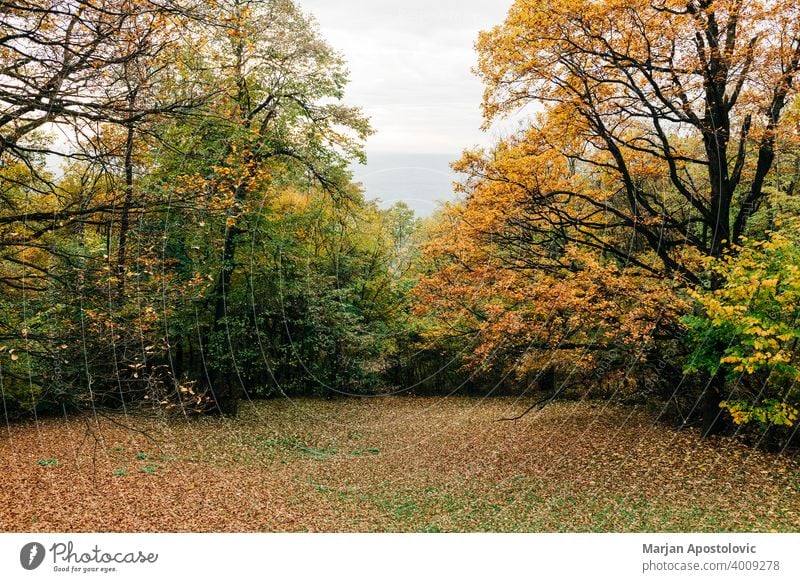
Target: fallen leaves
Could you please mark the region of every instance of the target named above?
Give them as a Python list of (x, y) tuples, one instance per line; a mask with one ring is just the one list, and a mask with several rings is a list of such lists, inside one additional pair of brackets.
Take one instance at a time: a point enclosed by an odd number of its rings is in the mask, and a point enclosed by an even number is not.
[(750, 449), (728, 438), (702, 442), (694, 432), (669, 430), (643, 411), (594, 403), (556, 403), (515, 423), (495, 422), (525, 405), (512, 399), (428, 398), (388, 398), (382, 399), (267, 401), (245, 407), (240, 420), (200, 418), (191, 421), (127, 418), (131, 431), (102, 418), (49, 419), (12, 425), (0, 438), (0, 531), (246, 531), (796, 531), (800, 525), (800, 467), (795, 460)]

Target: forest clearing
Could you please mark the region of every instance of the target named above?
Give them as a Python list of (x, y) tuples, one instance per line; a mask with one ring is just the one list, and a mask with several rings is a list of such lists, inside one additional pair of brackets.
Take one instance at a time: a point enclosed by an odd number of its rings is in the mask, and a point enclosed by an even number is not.
[[(455, 0), (393, 2), (306, 0), (0, 0), (0, 532), (800, 532), (800, 37), (798, 0)], [(18, 566), (34, 570), (44, 559), (45, 544), (26, 539)], [(371, 191), (356, 176), (376, 176), (384, 191)], [(374, 153), (402, 162), (368, 168)], [(424, 191), (415, 172), (434, 175), (432, 191)]]
[(518, 412), (523, 405), (515, 399), (389, 397), (357, 400), (276, 400), (243, 405), (240, 419), (201, 418), (190, 421), (111, 417), (51, 419), (14, 425), (0, 439), (0, 531), (127, 532), (293, 531), (380, 532), (494, 531), (499, 532), (708, 531), (794, 531), (800, 523), (800, 465), (788, 457), (761, 452), (727, 437), (702, 441), (696, 431), (675, 431), (655, 421), (651, 412), (599, 402), (557, 402), (516, 422), (498, 422), (499, 418)]

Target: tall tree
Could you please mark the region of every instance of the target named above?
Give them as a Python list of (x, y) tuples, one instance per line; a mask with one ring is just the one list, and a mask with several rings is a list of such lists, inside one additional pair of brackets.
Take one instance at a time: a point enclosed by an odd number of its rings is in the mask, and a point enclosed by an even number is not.
[[(568, 248), (575, 246), (598, 253), (624, 267), (659, 280), (675, 279), (682, 284), (721, 287), (722, 281), (707, 269), (702, 257), (720, 257), (745, 234), (750, 217), (766, 200), (770, 187), (787, 187), (776, 175), (792, 159), (780, 157), (800, 140), (796, 124), (787, 122), (786, 112), (795, 94), (800, 61), (800, 10), (794, 1), (702, 0), (628, 0), (568, 3), (557, 0), (516, 0), (503, 24), (480, 36), (478, 71), (486, 83), (484, 110), (487, 124), (501, 116), (532, 107), (530, 128), (503, 142), (493, 153), (467, 153), (459, 167), (469, 174), (467, 204), (484, 204), (491, 197), (475, 193), (494, 190), (496, 206), (481, 219), (486, 226), (485, 233), (517, 267), (537, 270), (570, 269)], [(721, 373), (714, 376), (705, 391), (708, 430), (714, 425), (724, 379)]]
[[(279, 292), (284, 271), (261, 269), (287, 248), (300, 257), (311, 257), (301, 242), (305, 231), (320, 228), (322, 247), (351, 236), (355, 217), (369, 214), (360, 192), (350, 184), (349, 162), (363, 158), (362, 141), (371, 129), (359, 110), (342, 104), (347, 75), (342, 58), (321, 40), (314, 21), (289, 0), (226, 0), (206, 4), (187, 1), (126, 0), (35, 2), (8, 0), (0, 28), (0, 146), (0, 282), (6, 290), (0, 312), (0, 337), (14, 353), (3, 377), (13, 376), (27, 404), (43, 401), (119, 405), (140, 398), (197, 405), (207, 402), (190, 391), (198, 383), (212, 386), (214, 407), (223, 412), (235, 412), (244, 375), (236, 360), (253, 347), (241, 338), (255, 338), (252, 326), (279, 301), (275, 296), (261, 300), (259, 294)], [(353, 279), (340, 290), (318, 264), (324, 282), (297, 302), (325, 313), (302, 340), (311, 346), (314, 333), (340, 338), (333, 342), (343, 361), (355, 354), (364, 317), (353, 313)], [(282, 216), (277, 202), (289, 190), (326, 201), (324, 219), (313, 213)], [(361, 248), (337, 248), (337, 255), (360, 264)], [(291, 272), (290, 288), (311, 284), (300, 272)], [(361, 286), (365, 303), (378, 270)], [(287, 350), (279, 328), (275, 344)], [(203, 363), (200, 370), (185, 365), (185, 360)], [(334, 312), (343, 316), (326, 330)], [(53, 167), (66, 159), (63, 172)], [(297, 231), (284, 227), (299, 222)]]
[[(683, 247), (693, 247), (704, 255), (718, 256), (744, 233), (749, 217), (765, 199), (765, 184), (775, 172), (779, 146), (799, 139), (794, 128), (781, 124), (787, 103), (791, 101), (800, 64), (800, 8), (792, 1), (705, 0), (648, 2), (639, 0), (567, 4), (554, 0), (520, 0), (514, 4), (504, 24), (481, 36), (479, 71), (486, 83), (484, 107), (487, 122), (535, 101), (546, 111), (523, 140), (548, 150), (602, 183), (601, 194), (548, 187), (528, 193), (531, 205), (560, 208), (563, 198), (578, 198), (597, 210), (590, 218), (567, 216), (575, 228), (590, 228), (601, 222), (625, 229), (656, 254), (666, 275), (677, 273), (698, 284), (703, 276), (677, 258)], [(604, 250), (627, 257), (627, 247), (596, 241)]]
[[(199, 53), (220, 93), (206, 111), (195, 134), (205, 141), (199, 175), (201, 187), (224, 213), (218, 261), (219, 268), (212, 295), (213, 313), (205, 341), (214, 335), (225, 345), (232, 345), (228, 323), (232, 307), (230, 303), (242, 240), (255, 233), (260, 210), (268, 206), (268, 198), (276, 192), (275, 184), (287, 183), (287, 177), (334, 197), (346, 206), (350, 190), (347, 166), (352, 160), (363, 160), (363, 140), (372, 131), (359, 109), (342, 104), (347, 77), (343, 59), (321, 39), (315, 23), (290, 0), (225, 0), (214, 5), (216, 23), (200, 22), (200, 37), (206, 40)], [(219, 410), (226, 413), (235, 412), (242, 389), (234, 363), (233, 368), (214, 370), (211, 378)]]
[[(7, 260), (12, 260), (28, 246), (36, 246), (43, 235), (99, 213), (121, 213), (123, 224), (132, 204), (134, 128), (165, 114), (186, 110), (195, 105), (199, 96), (173, 87), (153, 93), (155, 76), (168, 77), (164, 54), (176, 50), (189, 3), (142, 0), (111, 0), (95, 3), (78, 2), (10, 0), (1, 4), (0, 38), (0, 189), (13, 189), (19, 181), (19, 172), (2, 171), (15, 166), (28, 168), (25, 184), (32, 206), (23, 207), (12, 197), (4, 197), (0, 228), (15, 233), (13, 238), (5, 237), (0, 246)], [(113, 192), (101, 199), (60, 191), (52, 168), (65, 159), (95, 166), (124, 166), (125, 184), (118, 199)], [(124, 264), (126, 228), (121, 230), (120, 256)], [(128, 133), (122, 144), (115, 143), (113, 135), (120, 130)]]

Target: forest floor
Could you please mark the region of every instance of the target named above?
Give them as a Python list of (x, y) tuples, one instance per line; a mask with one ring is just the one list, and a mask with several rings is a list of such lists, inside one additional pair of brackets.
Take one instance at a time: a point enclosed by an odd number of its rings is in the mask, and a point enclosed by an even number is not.
[(499, 418), (523, 411), (526, 403), (508, 399), (406, 397), (328, 401), (316, 400), (280, 400), (244, 405), (240, 419), (165, 420), (117, 416), (50, 419), (13, 424), (0, 433), (0, 531), (143, 531), (368, 531), (800, 531), (800, 463), (787, 457), (751, 449), (731, 438), (700, 440), (696, 430), (677, 431), (657, 422), (645, 411), (596, 403), (557, 402), (516, 422), (497, 422)]

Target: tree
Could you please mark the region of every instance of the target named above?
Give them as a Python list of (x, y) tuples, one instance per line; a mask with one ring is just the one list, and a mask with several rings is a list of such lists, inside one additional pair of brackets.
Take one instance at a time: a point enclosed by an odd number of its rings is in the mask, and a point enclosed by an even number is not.
[(467, 368), (496, 388), (500, 383), (515, 384), (526, 391), (537, 385), (551, 398), (575, 386), (585, 390), (619, 384), (624, 395), (654, 384), (649, 367), (666, 331), (676, 332), (686, 303), (676, 293), (676, 283), (653, 278), (649, 273), (602, 256), (589, 247), (576, 244), (563, 245), (553, 256), (547, 256), (547, 243), (531, 240), (510, 245), (509, 240), (520, 235), (515, 226), (518, 209), (513, 206), (513, 191), (490, 181), (471, 191), (466, 203), (448, 208), (425, 251), (434, 264), (431, 275), (423, 278), (415, 289), (417, 315), (433, 323), (426, 332), (430, 346), (456, 342), (456, 351)]
[[(219, 226), (222, 238), (213, 297), (213, 314), (208, 329), (202, 333), (206, 340), (213, 336), (230, 346), (230, 299), (235, 283), (240, 245), (256, 232), (262, 209), (268, 206), (268, 197), (276, 193), (274, 184), (299, 183), (318, 185), (329, 195), (347, 198), (349, 176), (346, 167), (350, 160), (362, 158), (361, 144), (370, 131), (368, 123), (359, 110), (341, 103), (347, 78), (342, 58), (320, 39), (315, 24), (290, 0), (226, 0), (215, 5), (216, 25), (209, 30), (205, 21), (200, 27), (209, 34), (200, 56), (210, 74), (209, 80), (223, 90), (206, 112), (194, 134), (207, 142), (200, 147), (204, 155), (195, 184), (222, 211), (224, 220)], [(242, 390), (234, 367), (211, 370), (216, 402), (221, 412), (235, 413)], [(250, 238), (246, 251), (255, 243)]]
[[(545, 106), (545, 113), (525, 141), (544, 144), (557, 155), (595, 175), (605, 194), (619, 196), (618, 202), (610, 205), (605, 197), (567, 190), (561, 196), (582, 198), (611, 224), (628, 230), (657, 255), (667, 275), (677, 272), (697, 284), (703, 276), (676, 260), (676, 249), (694, 247), (704, 255), (717, 256), (744, 234), (749, 216), (765, 200), (765, 185), (774, 171), (780, 142), (797, 142), (796, 128), (781, 126), (787, 103), (791, 101), (800, 64), (800, 29), (797, 4), (789, 1), (749, 2), (742, 0), (651, 3), (637, 0), (566, 5), (552, 0), (522, 0), (513, 5), (505, 24), (481, 36), (479, 70), (487, 85), (484, 108), (487, 121), (535, 101)], [(532, 200), (546, 206), (555, 193), (549, 187)], [(602, 242), (603, 249), (626, 257), (625, 249)], [(577, 227), (592, 223), (579, 217)]]
[[(80, 2), (28, 2), (23, 0), (2, 2), (4, 17), (0, 31), (0, 101), (3, 111), (0, 121), (0, 168), (26, 168), (23, 178), (19, 172), (0, 171), (0, 189), (10, 191), (24, 183), (26, 206), (13, 196), (4, 196), (0, 228), (7, 234), (0, 244), (0, 259), (13, 262), (30, 247), (46, 251), (49, 245), (41, 243), (48, 233), (86, 221), (95, 222), (101, 214), (111, 221), (120, 216), (118, 268), (121, 274), (126, 258), (126, 239), (130, 214), (135, 204), (133, 192), (134, 135), (154, 119), (186, 111), (202, 100), (188, 83), (179, 88), (170, 83), (188, 7), (178, 2), (153, 3), (148, 0), (117, 0), (95, 4)], [(86, 188), (84, 192), (63, 191), (52, 168), (64, 160), (84, 170), (86, 182), (122, 178), (123, 187), (103, 187), (104, 195), (97, 199), (98, 188)], [(36, 276), (47, 274), (40, 270)]]
[[(190, 12), (189, 2), (151, 2), (147, 0), (111, 0), (103, 3), (4, 1), (0, 55), (0, 102), (4, 107), (0, 125), (0, 186), (4, 193), (0, 215), (0, 280), (9, 302), (2, 314), (3, 339), (25, 348), (28, 372), (23, 376), (40, 403), (62, 404), (77, 395), (83, 400), (82, 383), (99, 403), (114, 393), (117, 405), (132, 396), (122, 385), (143, 377), (140, 367), (147, 354), (163, 349), (153, 305), (158, 292), (169, 288), (168, 277), (150, 276), (160, 271), (155, 253), (142, 253), (131, 261), (127, 251), (133, 211), (157, 214), (166, 201), (135, 192), (135, 179), (154, 140), (148, 129), (169, 117), (187, 112), (204, 100), (193, 83), (175, 84), (181, 64), (182, 35)], [(125, 281), (137, 283), (136, 292), (125, 297)], [(141, 301), (145, 288), (151, 291), (151, 301)]]
[[(347, 77), (342, 58), (321, 40), (314, 22), (288, 0), (228, 0), (207, 5), (143, 0), (103, 2), (3, 3), (11, 16), (2, 22), (0, 100), (3, 104), (0, 233), (0, 282), (9, 290), (0, 309), (0, 347), (5, 348), (4, 378), (12, 380), (13, 401), (25, 407), (48, 404), (125, 406), (140, 401), (234, 414), (244, 385), (268, 385), (269, 367), (299, 344), (338, 382), (375, 355), (368, 341), (386, 318), (392, 287), (386, 266), (397, 258), (387, 250), (381, 225), (389, 215), (368, 204), (350, 183), (349, 162), (363, 159), (362, 144), (371, 129), (358, 109), (341, 104)], [(303, 210), (287, 210), (279, 201), (292, 193), (308, 200)], [(266, 320), (274, 349), (253, 351)], [(280, 297), (285, 291), (295, 313), (281, 321)], [(61, 173), (51, 170), (56, 156), (68, 162)], [(358, 236), (358, 227), (381, 236), (374, 241)], [(298, 385), (303, 374), (296, 366), (289, 381)], [(63, 143), (52, 138), (59, 130), (71, 137)], [(332, 347), (321, 354), (313, 342)]]
[[(484, 205), (482, 217), (472, 212), (473, 230), (500, 249), (494, 259), (508, 262), (511, 269), (540, 273), (571, 271), (571, 247), (599, 255), (602, 261), (644, 281), (654, 281), (647, 289), (663, 288), (667, 280), (690, 287), (706, 284), (716, 290), (723, 282), (707, 269), (702, 257), (720, 257), (746, 234), (751, 215), (766, 201), (770, 187), (787, 188), (778, 176), (800, 136), (786, 114), (794, 95), (800, 60), (800, 29), (797, 3), (788, 1), (750, 2), (742, 0), (676, 2), (633, 0), (568, 3), (552, 0), (517, 0), (503, 24), (480, 36), (478, 70), (486, 85), (484, 112), (487, 123), (529, 105), (534, 108), (530, 127), (501, 142), (493, 152), (468, 152), (457, 167), (468, 174), (466, 207)], [(725, 378), (716, 374), (704, 389), (708, 432), (714, 429)]]

